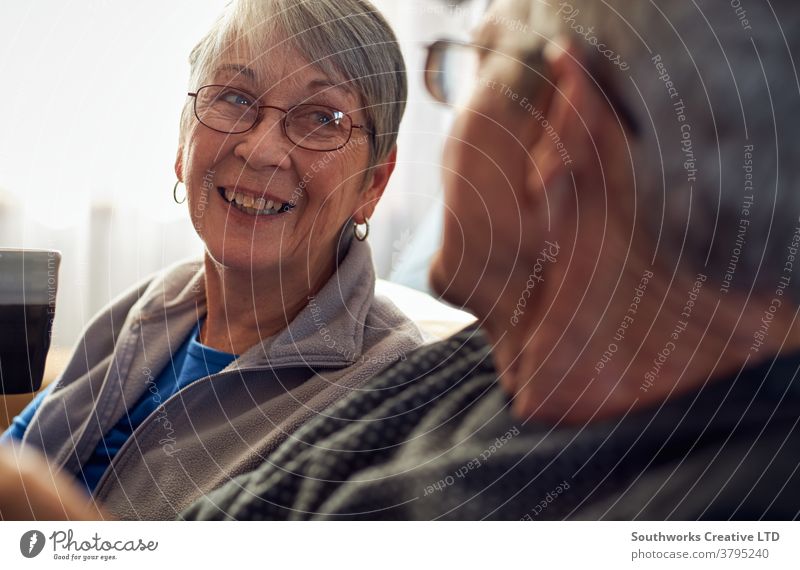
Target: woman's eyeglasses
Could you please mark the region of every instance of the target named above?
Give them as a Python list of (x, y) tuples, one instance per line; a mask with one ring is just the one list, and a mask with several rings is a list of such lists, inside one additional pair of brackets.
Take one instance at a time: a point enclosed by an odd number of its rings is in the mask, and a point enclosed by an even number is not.
[(224, 85), (207, 85), (188, 95), (194, 98), (194, 111), (197, 118), (203, 125), (215, 131), (227, 134), (240, 134), (250, 131), (260, 122), (262, 109), (273, 109), (283, 113), (282, 127), (284, 135), (297, 147), (311, 151), (326, 152), (339, 150), (349, 143), (354, 129), (360, 129), (369, 134), (374, 134), (363, 125), (354, 124), (350, 116), (346, 113), (331, 107), (315, 104), (300, 104), (287, 109), (266, 105), (258, 105), (258, 98), (244, 91)]

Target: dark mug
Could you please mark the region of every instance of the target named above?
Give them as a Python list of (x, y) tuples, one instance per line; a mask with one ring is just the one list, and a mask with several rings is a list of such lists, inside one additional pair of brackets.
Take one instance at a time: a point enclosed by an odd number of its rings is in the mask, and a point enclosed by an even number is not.
[(0, 394), (21, 394), (35, 392), (41, 388), (47, 355), (50, 345), (61, 256), (59, 251), (11, 249), (0, 249)]

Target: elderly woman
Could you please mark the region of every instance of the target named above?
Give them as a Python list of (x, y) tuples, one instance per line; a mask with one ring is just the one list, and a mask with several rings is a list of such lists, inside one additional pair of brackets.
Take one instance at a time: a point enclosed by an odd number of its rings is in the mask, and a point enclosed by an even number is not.
[(367, 237), (370, 219), (395, 166), (397, 130), (406, 105), (405, 67), (393, 31), (372, 5), (366, 0), (237, 0), (191, 53), (191, 89), (183, 112), (175, 170), (178, 180), (173, 194), (180, 203), (183, 183), (192, 223), (205, 244), (205, 259), (172, 267), (124, 293), (90, 323), (65, 371), (50, 390), (35, 399), (2, 438), (43, 452), (55, 469), (75, 476), (109, 515), (124, 518), (171, 518), (201, 495), (258, 465), (301, 425), (422, 342), (418, 329), (389, 302), (374, 297), (375, 277)]

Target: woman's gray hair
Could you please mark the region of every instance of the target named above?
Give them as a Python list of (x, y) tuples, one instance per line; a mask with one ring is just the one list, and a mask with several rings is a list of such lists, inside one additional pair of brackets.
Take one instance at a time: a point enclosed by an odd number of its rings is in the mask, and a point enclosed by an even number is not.
[[(367, 117), (368, 128), (372, 131), (370, 161), (371, 166), (386, 158), (395, 146), (401, 120), (405, 110), (407, 95), (407, 80), (405, 64), (395, 35), (387, 21), (368, 0), (233, 0), (213, 27), (190, 54), (190, 84), (192, 89), (200, 88), (211, 76), (224, 53), (233, 53), (253, 63), (270, 56), (270, 51), (277, 44), (294, 48), (312, 65), (334, 81), (356, 93)], [(190, 99), (184, 109), (181, 121), (181, 143), (193, 119), (192, 104)]]
[(714, 280), (724, 294), (734, 287), (745, 293), (753, 286), (759, 294), (778, 298), (785, 290), (800, 302), (800, 266), (794, 257), (800, 244), (800, 86), (792, 54), (800, 53), (800, 13), (795, 0), (764, 2), (723, 1), (627, 0), (497, 0), (497, 16), (509, 13), (520, 19), (512, 33), (521, 49), (530, 49), (559, 34), (571, 37), (592, 65), (591, 74), (628, 107), (640, 130), (629, 140), (635, 160), (638, 205), (648, 226), (653, 228), (658, 257), (672, 265), (680, 258)]

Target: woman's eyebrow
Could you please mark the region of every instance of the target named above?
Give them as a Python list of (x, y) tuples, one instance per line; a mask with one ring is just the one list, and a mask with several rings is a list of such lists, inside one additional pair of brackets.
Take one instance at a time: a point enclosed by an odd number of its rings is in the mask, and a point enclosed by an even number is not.
[(256, 73), (250, 68), (244, 65), (238, 64), (222, 64), (217, 67), (217, 72), (227, 71), (237, 73), (235, 74), (243, 75), (252, 81), (256, 81)]
[(344, 94), (352, 94), (352, 90), (340, 83), (334, 82), (326, 78), (321, 78), (310, 81), (305, 88), (310, 91), (323, 88), (327, 91), (332, 91), (330, 90), (338, 91)]
[(326, 78), (319, 78), (310, 81), (305, 88), (306, 92), (313, 95), (321, 90), (325, 93), (337, 93), (349, 99), (355, 98), (355, 91), (346, 84), (338, 83)]

